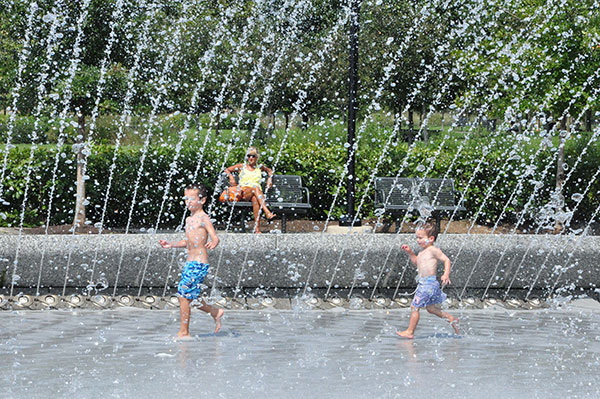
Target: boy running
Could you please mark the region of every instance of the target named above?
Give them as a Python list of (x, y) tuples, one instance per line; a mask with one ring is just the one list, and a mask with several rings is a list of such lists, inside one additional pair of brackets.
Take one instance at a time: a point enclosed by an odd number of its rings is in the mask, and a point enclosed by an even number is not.
[(458, 319), (446, 312), (442, 311), (440, 304), (446, 300), (446, 296), (441, 290), (440, 285), (436, 278), (438, 261), (444, 262), (444, 272), (441, 278), (442, 284), (446, 285), (451, 283), (449, 278), (451, 266), (449, 258), (438, 248), (434, 246), (438, 233), (435, 225), (430, 223), (426, 223), (421, 226), (415, 232), (418, 245), (423, 249), (417, 256), (408, 245), (403, 245), (402, 248), (409, 256), (412, 263), (415, 264), (418, 270), (419, 280), (411, 306), (411, 315), (408, 328), (406, 330), (396, 332), (399, 336), (412, 339), (420, 317), (419, 309), (425, 307), (428, 312), (442, 318), (446, 318), (458, 335), (459, 332), (457, 325)]
[[(185, 233), (186, 239), (170, 243), (164, 240), (159, 240), (159, 244), (164, 248), (186, 248), (188, 255), (186, 264), (182, 272), (178, 290), (180, 306), (181, 325), (178, 334), (179, 338), (190, 337), (189, 327), (190, 319), (190, 303), (200, 296), (201, 285), (208, 272), (209, 267), (207, 250), (217, 247), (219, 239), (208, 215), (204, 212), (203, 207), (207, 197), (206, 189), (200, 184), (193, 184), (186, 187), (184, 193), (185, 204), (191, 215), (186, 219)], [(221, 329), (221, 319), (225, 310), (207, 304), (203, 299), (201, 309), (212, 316), (216, 324), (215, 333)]]

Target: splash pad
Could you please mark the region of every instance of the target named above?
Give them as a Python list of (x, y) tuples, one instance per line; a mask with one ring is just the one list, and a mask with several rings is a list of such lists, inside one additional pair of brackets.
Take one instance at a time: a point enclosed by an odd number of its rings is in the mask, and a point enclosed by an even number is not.
[(600, 310), (571, 307), (551, 310), (519, 311), (498, 308), (457, 311), (463, 332), (458, 337), (443, 323), (424, 316), (414, 341), (396, 339), (394, 331), (408, 321), (408, 310), (374, 311), (306, 312), (301, 309), (293, 311), (228, 311), (222, 333), (211, 334), (212, 322), (198, 312), (193, 315), (191, 341), (173, 342), (172, 337), (178, 317), (177, 311), (149, 311), (123, 308), (117, 311), (3, 312), (0, 333), (0, 351), (3, 361), (0, 383), (7, 398), (44, 396), (49, 390), (59, 397), (165, 397), (199, 391), (207, 395), (231, 397), (255, 397), (271, 394), (293, 398), (303, 398), (307, 389), (316, 397), (395, 397), (409, 394), (446, 395), (462, 398), (480, 397), (483, 389), (490, 398), (549, 397), (594, 398), (600, 393), (594, 381), (600, 358), (600, 343), (596, 337), (600, 322)]
[[(306, 390), (318, 397), (397, 397), (409, 395), (468, 397), (598, 397), (595, 371), (599, 366), (598, 302), (573, 298), (597, 295), (598, 142), (598, 4), (554, 2), (420, 1), (409, 7), (379, 1), (319, 2), (308, 1), (204, 2), (125, 1), (64, 3), (1, 2), (10, 13), (0, 15), (10, 68), (2, 70), (2, 169), (0, 175), (0, 222), (18, 230), (18, 234), (0, 236), (0, 388), (6, 397), (144, 397), (201, 392), (226, 397), (306, 397)], [(272, 169), (301, 175), (313, 199), (313, 216), (326, 224), (337, 217), (353, 224), (363, 216), (383, 223), (391, 191), (380, 196), (383, 208), (375, 209), (372, 199), (375, 178), (414, 178), (420, 188), (430, 178), (455, 180), (458, 203), (472, 224), (464, 236), (442, 233), (438, 243), (454, 262), (448, 304), (462, 320), (460, 337), (439, 321), (424, 316), (414, 341), (400, 341), (393, 332), (406, 325), (415, 271), (397, 251), (401, 243), (415, 244), (412, 236), (377, 234), (331, 236), (324, 233), (256, 236), (231, 233), (233, 213), (217, 204), (223, 167), (242, 161), (245, 147), (258, 144)], [(223, 332), (210, 335), (211, 322), (194, 311), (191, 342), (172, 341), (178, 314), (173, 294), (181, 260), (179, 252), (158, 250), (159, 231), (181, 231), (185, 215), (179, 203), (183, 186), (199, 178), (213, 191), (206, 210), (223, 224), (222, 245), (211, 254), (212, 274), (207, 280), (207, 299), (228, 309)], [(430, 218), (438, 193), (412, 200), (399, 224)], [(72, 235), (47, 235), (50, 226), (74, 222)], [(361, 60), (365, 73), (345, 64), (347, 46), (356, 50), (348, 64)], [(489, 237), (470, 234), (477, 222), (492, 229)], [(45, 235), (26, 236), (24, 228), (43, 225)], [(95, 226), (97, 234), (79, 235), (84, 225)], [(509, 223), (508, 234), (497, 234), (499, 225)], [(459, 217), (455, 212), (447, 212), (448, 225)], [(124, 234), (106, 234), (116, 227)]]

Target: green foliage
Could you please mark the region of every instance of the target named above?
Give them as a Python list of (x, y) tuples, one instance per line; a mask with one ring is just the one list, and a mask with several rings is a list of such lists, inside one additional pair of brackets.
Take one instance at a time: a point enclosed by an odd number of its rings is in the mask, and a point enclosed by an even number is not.
[[(126, 93), (131, 88), (136, 94), (129, 100), (134, 114), (143, 115), (155, 108), (157, 113), (188, 112), (196, 89), (194, 114), (207, 114), (215, 107), (222, 92), (224, 96), (217, 112), (239, 112), (245, 94), (244, 113), (255, 113), (262, 108), (262, 117), (295, 112), (305, 123), (346, 115), (348, 70), (347, 25), (343, 23), (346, 2), (335, 0), (284, 3), (276, 2), (232, 1), (179, 3), (166, 0), (150, 4), (125, 0), (120, 18), (116, 0), (92, 0), (83, 27), (80, 58), (74, 58), (74, 44), (78, 33), (75, 24), (82, 12), (80, 2), (67, 2), (62, 10), (53, 9), (53, 2), (37, 3), (30, 40), (24, 43), (30, 9), (25, 2), (3, 2), (0, 17), (0, 110), (12, 104), (11, 89), (15, 88), (20, 50), (30, 50), (24, 62), (17, 107), (20, 113), (29, 113), (35, 108), (42, 69), (48, 69), (42, 80), (53, 100), (44, 99), (61, 111), (65, 97), (72, 93), (69, 112), (89, 115), (98, 100), (100, 114), (121, 113)], [(456, 104), (465, 105), (472, 111), (484, 104), (490, 105), (485, 116), (505, 119), (515, 125), (542, 112), (557, 118), (568, 108), (573, 117), (589, 102), (592, 109), (598, 109), (598, 100), (589, 94), (598, 82), (584, 83), (600, 66), (599, 34), (600, 12), (597, 4), (568, 0), (562, 5), (540, 1), (510, 2), (451, 1), (442, 3), (400, 0), (391, 2), (361, 1), (359, 67), (359, 112), (364, 112), (375, 98), (384, 111), (395, 115), (409, 103), (411, 109), (421, 113), (433, 105), (438, 112)], [(51, 23), (47, 17), (56, 13), (59, 23), (56, 28), (53, 59), (46, 60)], [(70, 68), (75, 60), (79, 61), (74, 80), (70, 82)], [(219, 128), (230, 129), (233, 121), (227, 116)], [(136, 58), (143, 38), (150, 44)], [(139, 37), (147, 22), (150, 30), (146, 38)], [(167, 56), (173, 56), (169, 69), (165, 70)], [(103, 65), (106, 72), (101, 85), (100, 76)], [(136, 66), (131, 82), (127, 75)], [(583, 91), (570, 106), (574, 94)]]
[[(537, 0), (523, 3), (518, 7), (507, 7), (502, 3), (491, 4), (489, 10), (480, 20), (481, 28), (487, 34), (479, 36), (465, 36), (464, 43), (453, 50), (456, 56), (468, 61), (463, 65), (466, 84), (475, 95), (470, 97), (474, 107), (487, 102), (491, 103), (491, 116), (504, 117), (512, 124), (519, 126), (535, 112), (544, 113), (556, 120), (564, 113), (577, 116), (589, 99), (593, 109), (598, 107), (598, 100), (589, 98), (590, 91), (598, 81), (585, 82), (600, 66), (600, 53), (597, 46), (600, 11), (598, 5), (583, 1), (566, 0), (561, 6), (546, 8), (546, 2)], [(464, 45), (471, 44), (477, 42), (472, 51), (463, 50)], [(475, 84), (483, 76), (487, 77), (484, 85)], [(581, 97), (574, 95), (582, 91)]]
[[(264, 160), (279, 172), (301, 174), (312, 193), (312, 218), (325, 218), (337, 190), (347, 151), (345, 147), (348, 67), (348, 24), (342, 20), (347, 2), (336, 0), (312, 0), (307, 2), (203, 1), (182, 3), (165, 0), (150, 2), (125, 1), (119, 17), (116, 0), (92, 0), (83, 27), (80, 56), (73, 47), (79, 32), (75, 23), (82, 14), (81, 2), (67, 2), (58, 10), (53, 2), (29, 2), (0, 0), (0, 140), (18, 146), (9, 151), (5, 198), (11, 205), (2, 211), (5, 225), (18, 223), (27, 167), (28, 146), (35, 125), (39, 143), (57, 144), (59, 131), (68, 146), (89, 136), (94, 148), (88, 160), (89, 219), (97, 222), (101, 216), (117, 138), (119, 143), (105, 220), (109, 226), (125, 226), (140, 165), (142, 170), (131, 223), (150, 226), (157, 218), (176, 143), (185, 139), (161, 220), (164, 225), (175, 226), (182, 211), (179, 204), (180, 190), (200, 161), (201, 178), (212, 188), (222, 167), (242, 160), (244, 147), (250, 144), (248, 132), (259, 123), (254, 142), (263, 147)], [(511, 2), (470, 0), (442, 2), (397, 0), (361, 2), (359, 45), (359, 117), (369, 120), (360, 133), (356, 173), (357, 205), (363, 197), (362, 216), (372, 215), (372, 176), (394, 176), (401, 164), (407, 163), (402, 176), (451, 177), (466, 195), (467, 216), (473, 216), (483, 203), (478, 222), (492, 223), (502, 214), (502, 221), (536, 221), (540, 207), (548, 202), (554, 187), (555, 165), (545, 168), (555, 155), (552, 149), (539, 150), (541, 141), (529, 130), (515, 157), (512, 140), (529, 125), (539, 132), (552, 127), (564, 113), (567, 126), (587, 107), (590, 127), (600, 104), (592, 91), (598, 86), (598, 78), (591, 79), (600, 66), (600, 8), (588, 1), (547, 2), (539, 0)], [(399, 114), (407, 105), (423, 119), (430, 109), (458, 118), (456, 109), (466, 108), (457, 125), (468, 127), (475, 117), (493, 118), (506, 127), (501, 134), (477, 128), (466, 141), (464, 130), (447, 132), (448, 124), (410, 151), (406, 131), (387, 153), (382, 150), (396, 120), (406, 126), (406, 115)], [(584, 154), (564, 190), (568, 209), (576, 206), (571, 196), (589, 190), (576, 212), (578, 218), (592, 217), (598, 186), (585, 172), (597, 168), (599, 152), (595, 143), (584, 152), (586, 134), (567, 143), (566, 160), (571, 167)], [(25, 212), (26, 225), (44, 223), (56, 148), (48, 146), (37, 148), (32, 165), (32, 184)], [(75, 154), (65, 145), (60, 154), (52, 223), (63, 223), (72, 218)], [(342, 183), (331, 216), (338, 217), (345, 209), (345, 187)], [(532, 162), (536, 168), (521, 187), (518, 182), (524, 163)], [(142, 165), (141, 147), (150, 133), (150, 147)], [(9, 128), (9, 109), (16, 100), (15, 123)], [(29, 12), (34, 11), (29, 39), (25, 40)], [(90, 118), (97, 103), (99, 115), (92, 126)], [(39, 119), (30, 116), (43, 100)], [(543, 183), (540, 191), (530, 183), (538, 178)], [(430, 129), (443, 124), (431, 119)], [(59, 116), (64, 109), (67, 113), (62, 125)], [(210, 114), (220, 115), (211, 126)], [(199, 154), (206, 138), (207, 150)]]
[[(30, 151), (30, 146), (18, 146), (11, 149), (7, 161), (7, 170), (4, 185), (3, 199), (8, 204), (0, 205), (0, 222), (4, 226), (18, 226), (21, 219), (28, 170), (30, 170), (30, 181), (24, 215), (24, 226), (28, 227), (43, 225), (46, 221), (47, 214), (50, 204), (48, 200), (53, 184), (52, 176), (58, 149), (54, 146), (43, 146), (36, 149), (29, 165)], [(74, 189), (75, 167), (74, 157), (68, 146), (63, 146), (58, 153), (58, 167), (54, 184), (54, 195), (52, 199), (52, 224), (64, 224), (71, 222), (74, 205)]]
[[(554, 189), (554, 152), (551, 148), (539, 151), (540, 142), (523, 143), (516, 157), (505, 158), (513, 148), (512, 140), (480, 137), (465, 141), (449, 138), (437, 153), (442, 137), (429, 144), (421, 143), (409, 151), (406, 143), (401, 142), (383, 153), (383, 139), (369, 146), (358, 147), (356, 172), (356, 206), (363, 200), (360, 217), (373, 217), (373, 188), (371, 179), (375, 176), (394, 176), (404, 161), (408, 163), (401, 177), (446, 177), (454, 179), (456, 190), (466, 193), (464, 204), (468, 211), (462, 217), (472, 218), (482, 206), (477, 222), (492, 225), (504, 211), (501, 223), (516, 223), (524, 210), (523, 226), (535, 226), (540, 208), (549, 203)], [(227, 148), (220, 145), (210, 145), (201, 153), (201, 141), (187, 138), (177, 159), (169, 190), (165, 195), (165, 188), (176, 153), (173, 146), (155, 144), (149, 148), (143, 164), (140, 146), (124, 146), (117, 150), (104, 220), (106, 226), (123, 228), (127, 225), (139, 170), (142, 165), (136, 200), (131, 216), (131, 226), (154, 227), (164, 198), (164, 204), (159, 224), (161, 228), (178, 226), (183, 214), (181, 192), (198, 167), (198, 179), (213, 193), (222, 168), (242, 161), (245, 147), (235, 145), (224, 160)], [(310, 190), (312, 210), (307, 217), (323, 220), (329, 211), (337, 190), (347, 153), (343, 144), (292, 141), (285, 144), (281, 153), (277, 144), (261, 149), (261, 161), (279, 174), (296, 174), (302, 176), (304, 184)], [(600, 146), (596, 143), (586, 147), (591, 135), (583, 134), (569, 141), (565, 151), (567, 164), (575, 169), (564, 189), (567, 210), (575, 207), (576, 194), (587, 193), (576, 210), (573, 225), (588, 220), (599, 203), (596, 194), (600, 188), (597, 178), (588, 188), (590, 172), (600, 169)], [(37, 149), (33, 158), (30, 187), (25, 214), (25, 226), (45, 224), (56, 153), (56, 147), (45, 146)], [(94, 223), (101, 220), (113, 162), (114, 146), (96, 145), (88, 159), (87, 195), (90, 203), (87, 208), (88, 219)], [(11, 205), (3, 206), (1, 226), (19, 225), (29, 150), (29, 146), (18, 146), (10, 150), (4, 199)], [(69, 146), (61, 148), (50, 224), (70, 223), (72, 217), (75, 187), (75, 156)], [(331, 215), (336, 218), (345, 212), (345, 177)], [(524, 162), (533, 162), (534, 169), (531, 176), (521, 180)], [(227, 208), (217, 204), (217, 220), (227, 218)], [(549, 167), (540, 190), (535, 189), (535, 183)], [(376, 174), (373, 167), (382, 159)]]
[[(23, 144), (31, 142), (30, 136), (34, 129), (36, 118), (32, 116), (25, 116), (16, 118), (12, 127), (12, 133), (10, 142), (13, 144)], [(6, 143), (8, 139), (10, 127), (10, 115), (0, 115), (0, 138), (1, 142)], [(41, 118), (37, 120), (38, 126), (38, 130), (41, 134), (37, 133), (41, 141), (46, 141), (48, 138), (48, 133), (55, 127), (48, 123), (48, 118)]]
[(15, 8), (8, 12), (8, 5), (0, 1), (0, 7), (6, 7), (6, 11), (0, 12), (0, 109), (4, 109), (10, 105), (11, 98), (9, 94), (16, 75), (17, 56), (15, 57), (19, 50), (19, 45), (16, 38), (14, 24), (16, 21), (15, 15), (18, 14), (15, 9), (26, 6), (24, 4), (20, 5), (12, 4), (10, 6)]

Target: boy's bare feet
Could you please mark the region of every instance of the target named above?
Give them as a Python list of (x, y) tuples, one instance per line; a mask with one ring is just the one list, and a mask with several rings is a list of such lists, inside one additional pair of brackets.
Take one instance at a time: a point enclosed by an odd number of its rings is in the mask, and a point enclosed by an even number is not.
[(403, 331), (397, 331), (396, 334), (400, 336), (405, 338), (412, 339), (414, 338), (414, 334), (410, 332), (407, 330)]
[(457, 335), (458, 333), (459, 335), (458, 322), (459, 324), (459, 319), (455, 317), (451, 316), (451, 318), (449, 322), (452, 327)]
[(215, 321), (215, 329), (214, 333), (218, 333), (220, 331), (221, 327), (221, 319), (224, 313), (224, 310), (222, 309), (218, 309), (217, 314), (216, 316), (212, 316)]
[(177, 334), (177, 338), (180, 339), (192, 338), (189, 332), (181, 331), (180, 330)]
[(274, 218), (276, 216), (273, 212), (267, 211), (265, 211), (265, 215), (266, 219), (270, 220)]

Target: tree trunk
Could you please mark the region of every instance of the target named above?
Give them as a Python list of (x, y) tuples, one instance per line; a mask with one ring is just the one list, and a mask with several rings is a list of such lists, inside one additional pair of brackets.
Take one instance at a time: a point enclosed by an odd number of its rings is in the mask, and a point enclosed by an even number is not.
[(215, 136), (219, 136), (220, 132), (221, 122), (222, 116), (221, 111), (222, 113), (222, 109), (217, 109), (216, 123), (215, 130)]
[(411, 143), (413, 142), (414, 138), (414, 113), (412, 109), (411, 108), (408, 112), (408, 127), (409, 133), (408, 142)]
[[(564, 211), (564, 200), (563, 187), (565, 180), (565, 171), (564, 167), (565, 163), (565, 156), (564, 151), (567, 132), (567, 118), (565, 115), (560, 122), (560, 128), (558, 154), (557, 161), (556, 184), (556, 196), (557, 206), (556, 213), (561, 215)], [(562, 231), (564, 227), (563, 221), (556, 219), (555, 222), (555, 231), (558, 232)]]
[(289, 113), (285, 112), (284, 111), (285, 123), (285, 130), (287, 131), (289, 127)]
[(217, 118), (217, 123), (215, 129), (215, 136), (219, 136), (220, 132), (220, 128), (221, 120), (220, 114)]
[(586, 116), (585, 120), (586, 126), (586, 130), (587, 132), (591, 132), (592, 130), (592, 110), (590, 109), (589, 108), (586, 112)]
[(422, 108), (422, 109), (420, 117), (420, 125), (423, 132), (423, 141), (428, 143), (429, 137), (428, 127), (424, 124), (424, 117), (426, 114), (426, 107), (423, 103)]
[(426, 116), (426, 106), (424, 103), (421, 108), (421, 111), (419, 116), (419, 120), (420, 128), (422, 131), (422, 139), (424, 142), (428, 142), (429, 138), (428, 129), (426, 125), (425, 124), (424, 119)]
[(85, 147), (86, 143), (85, 124), (85, 115), (78, 115), (78, 130), (77, 155), (77, 188), (75, 214), (73, 222), (73, 226), (76, 227), (84, 224), (86, 219), (86, 213), (85, 204), (86, 196), (84, 172), (84, 167), (86, 160), (86, 156)]
[(307, 114), (306, 113), (302, 113), (302, 130), (306, 130), (308, 126), (309, 119)]
[(444, 130), (445, 118), (445, 114), (443, 111), (441, 114), (441, 129), (442, 133)]

